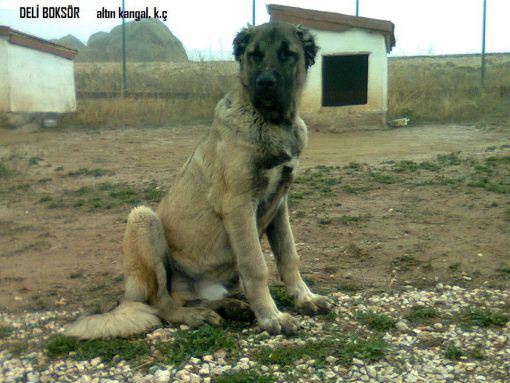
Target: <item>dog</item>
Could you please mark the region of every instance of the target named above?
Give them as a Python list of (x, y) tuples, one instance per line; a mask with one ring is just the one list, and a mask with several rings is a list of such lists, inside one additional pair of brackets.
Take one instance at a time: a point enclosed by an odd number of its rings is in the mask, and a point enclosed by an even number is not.
[[(155, 212), (144, 206), (135, 207), (129, 214), (123, 244), (123, 264), (125, 280), (125, 297), (118, 307), (106, 313), (83, 317), (67, 327), (64, 334), (84, 339), (126, 336), (146, 331), (163, 321), (196, 327), (206, 324), (218, 326), (224, 316), (253, 313), (261, 329), (273, 334), (295, 334), (300, 327), (299, 321), (287, 313), (279, 312), (268, 287), (268, 271), (259, 240), (266, 234), (276, 260), (279, 274), (298, 311), (310, 315), (328, 312), (333, 306), (327, 297), (312, 293), (299, 273), (299, 260), (289, 220), (287, 201), (288, 190), (296, 174), (299, 156), (307, 141), (307, 127), (298, 115), (298, 108), (308, 69), (314, 62), (318, 48), (311, 33), (305, 27), (273, 22), (241, 30), (233, 41), (234, 55), (240, 66), (239, 83), (217, 104), (212, 126), (179, 173), (173, 186)], [(228, 297), (236, 288), (241, 290), (247, 302)]]

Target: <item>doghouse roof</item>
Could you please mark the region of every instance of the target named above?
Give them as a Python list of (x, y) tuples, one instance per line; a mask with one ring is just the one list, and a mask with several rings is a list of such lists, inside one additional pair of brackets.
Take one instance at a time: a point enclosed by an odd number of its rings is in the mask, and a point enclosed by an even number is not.
[(321, 30), (340, 32), (345, 31), (351, 28), (360, 28), (380, 33), (384, 35), (388, 54), (395, 45), (394, 24), (389, 21), (348, 15), (337, 13), (320, 11), (272, 4), (268, 4), (267, 8), (271, 21), (282, 21), (296, 24), (300, 24), (306, 27)]
[(14, 30), (9, 27), (0, 25), (0, 37), (5, 36), (10, 43), (13, 44), (18, 45), (51, 54), (71, 60), (75, 57), (78, 52), (77, 51), (38, 37)]

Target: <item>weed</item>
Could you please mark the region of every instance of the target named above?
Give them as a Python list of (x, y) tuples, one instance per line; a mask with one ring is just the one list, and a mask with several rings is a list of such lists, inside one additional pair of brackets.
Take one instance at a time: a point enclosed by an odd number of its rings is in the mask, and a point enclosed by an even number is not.
[(392, 262), (393, 266), (397, 267), (402, 271), (409, 271), (413, 267), (419, 266), (421, 263), (421, 261), (417, 260), (415, 256), (411, 254), (404, 254), (404, 255), (396, 257)]
[(315, 360), (315, 367), (321, 367), (325, 365), (327, 356), (333, 356), (339, 359), (340, 363), (347, 366), (351, 365), (353, 358), (366, 359), (364, 360), (374, 361), (382, 359), (387, 345), (383, 340), (378, 337), (370, 337), (366, 339), (355, 336), (340, 336), (332, 339), (324, 338), (320, 340), (309, 340), (303, 344), (285, 344), (274, 347), (262, 347), (255, 351), (254, 357), (260, 364), (267, 365), (272, 365), (276, 364), (284, 366), (291, 366), (297, 361), (305, 358)]
[(0, 339), (7, 338), (12, 333), (14, 329), (10, 327), (6, 326), (0, 326)]
[(280, 309), (293, 307), (293, 302), (292, 300), (287, 294), (284, 287), (282, 286), (276, 285), (272, 285), (274, 286), (270, 286), (270, 291), (273, 298), (276, 304)]
[(454, 345), (450, 344), (445, 351), (445, 357), (448, 359), (457, 361), (461, 359), (465, 354), (463, 350), (459, 348)]
[(456, 262), (451, 264), (447, 267), (453, 272), (458, 271), (461, 269), (462, 263), (460, 262)]
[(493, 327), (491, 326), (501, 327), (505, 326), (508, 321), (510, 321), (510, 316), (502, 312), (493, 310), (485, 309), (480, 309), (477, 308), (473, 309), (469, 309), (463, 313), (460, 317), (461, 324), (465, 327), (470, 327), (474, 326), (483, 327)]
[(84, 276), (83, 271), (77, 271), (79, 272), (74, 272), (69, 275), (69, 278), (72, 279), (78, 279), (83, 277)]
[(505, 210), (503, 219), (505, 220), (503, 221), (510, 222), (510, 208), (509, 208)]
[(122, 359), (128, 361), (149, 355), (149, 348), (145, 340), (141, 339), (125, 339), (119, 338), (95, 340), (79, 340), (74, 338), (58, 335), (51, 338), (46, 345), (48, 355), (52, 358), (71, 358), (77, 360), (87, 360), (99, 357), (104, 361), (111, 361), (117, 355)]
[[(52, 208), (63, 208), (67, 207), (97, 209), (110, 209), (124, 205), (136, 205), (141, 203), (142, 201), (155, 202), (161, 199), (164, 193), (154, 182), (141, 189), (122, 183), (115, 184), (109, 183), (102, 183), (94, 186), (83, 186), (77, 189), (64, 191), (60, 197), (55, 197), (55, 200), (47, 207)], [(53, 200), (47, 198), (39, 202), (49, 202)]]
[(42, 196), (39, 200), (40, 204), (41, 203), (51, 202), (52, 201), (52, 197), (48, 195), (44, 195), (46, 196)]
[(417, 163), (413, 161), (405, 160), (397, 162), (393, 166), (393, 170), (396, 172), (415, 172), (420, 169), (430, 171), (437, 171), (441, 169), (439, 165), (429, 162), (425, 162)]
[(366, 326), (370, 329), (378, 331), (388, 331), (395, 328), (396, 321), (389, 317), (383, 314), (376, 313), (372, 311), (359, 311), (355, 313), (355, 319), (362, 324)]
[(358, 292), (363, 290), (365, 288), (364, 287), (358, 284), (356, 284), (352, 282), (343, 282), (336, 284), (336, 289), (340, 291), (349, 292)]
[(0, 178), (4, 178), (8, 177), (11, 173), (7, 167), (3, 162), (0, 162)]
[(379, 172), (370, 172), (369, 174), (372, 180), (379, 183), (386, 184), (393, 184), (397, 182), (398, 180), (395, 176), (381, 173)]
[(231, 333), (222, 328), (217, 328), (207, 325), (194, 330), (178, 330), (174, 335), (172, 343), (159, 344), (159, 348), (164, 357), (165, 362), (171, 363), (175, 365), (179, 365), (190, 357), (199, 357), (204, 355), (211, 354), (221, 349), (228, 351), (233, 351), (237, 349), (237, 338)]
[(116, 173), (110, 170), (97, 168), (96, 169), (80, 168), (79, 170), (73, 171), (68, 172), (67, 175), (71, 177), (88, 176), (94, 177), (111, 176), (115, 174)]
[(348, 162), (350, 163), (343, 168), (348, 169), (356, 171), (361, 171), (363, 169), (363, 165), (359, 163), (355, 162)]
[(273, 377), (269, 375), (261, 375), (254, 371), (230, 371), (232, 372), (227, 372), (219, 376), (216, 380), (217, 383), (271, 383), (275, 381)]
[(441, 166), (450, 166), (459, 165), (461, 164), (461, 160), (459, 156), (460, 152), (454, 152), (452, 153), (443, 155), (439, 155), (437, 156), (437, 160)]
[(38, 157), (30, 157), (28, 161), (29, 166), (34, 166), (38, 164), (39, 162), (43, 160), (42, 158)]
[(159, 202), (165, 194), (165, 190), (164, 190), (157, 185), (157, 184), (153, 182), (148, 186), (143, 189), (143, 195), (145, 200), (148, 201), (155, 202)]
[(367, 186), (357, 185), (351, 185), (347, 184), (342, 186), (342, 190), (347, 193), (354, 194), (356, 194), (364, 192), (371, 190), (371, 187)]
[(479, 188), (492, 192), (503, 194), (510, 194), (510, 185), (506, 185), (502, 183), (490, 181), (488, 177), (483, 177), (483, 178), (469, 182), (467, 186)]
[(478, 348), (470, 351), (469, 350), (468, 356), (471, 358), (479, 360), (484, 360), (486, 359), (486, 355), (484, 351), (485, 350), (479, 349)]
[(414, 324), (429, 324), (433, 322), (440, 316), (439, 312), (435, 309), (430, 307), (414, 306), (410, 310), (410, 312), (404, 317), (409, 321)]
[(341, 223), (347, 225), (349, 225), (353, 223), (356, 223), (364, 221), (368, 219), (368, 217), (364, 216), (355, 216), (343, 215), (336, 219), (336, 220)]
[(341, 181), (330, 174), (333, 168), (322, 165), (317, 167), (306, 170), (303, 175), (297, 178), (296, 181), (297, 184), (301, 184), (307, 187), (312, 189), (312, 191), (318, 191), (324, 194), (328, 194), (332, 192), (332, 187)]
[(295, 218), (302, 218), (306, 217), (306, 213), (303, 211), (296, 211), (294, 215)]

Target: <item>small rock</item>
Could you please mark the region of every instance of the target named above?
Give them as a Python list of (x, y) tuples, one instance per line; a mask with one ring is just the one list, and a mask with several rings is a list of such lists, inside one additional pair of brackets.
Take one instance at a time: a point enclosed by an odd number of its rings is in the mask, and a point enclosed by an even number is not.
[(203, 375), (207, 375), (211, 372), (210, 371), (209, 365), (205, 364), (204, 363), (198, 373), (203, 376)]
[(97, 357), (95, 358), (90, 361), (90, 365), (93, 367), (97, 367), (101, 362), (101, 358), (99, 357)]
[(202, 357), (202, 360), (206, 362), (212, 362), (214, 359), (215, 358), (211, 355), (206, 355)]
[(401, 332), (407, 332), (409, 331), (409, 327), (407, 325), (404, 321), (398, 321), (395, 325), (396, 328)]

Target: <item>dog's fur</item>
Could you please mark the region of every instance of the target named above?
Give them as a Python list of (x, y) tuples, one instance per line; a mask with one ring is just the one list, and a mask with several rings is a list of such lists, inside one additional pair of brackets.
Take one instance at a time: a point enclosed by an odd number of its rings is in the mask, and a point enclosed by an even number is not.
[(317, 49), (312, 35), (304, 28), (284, 23), (270, 23), (241, 30), (234, 40), (234, 54), (240, 65), (240, 83), (217, 104), (213, 126), (184, 166), (170, 191), (161, 202), (156, 213), (146, 207), (137, 207), (129, 214), (124, 241), (125, 298), (123, 302), (111, 312), (81, 318), (66, 329), (66, 334), (84, 339), (128, 335), (146, 330), (164, 321), (197, 327), (205, 323), (218, 325), (222, 319), (214, 310), (226, 314), (247, 309), (246, 303), (225, 297), (239, 284), (261, 328), (272, 334), (293, 334), (300, 326), (295, 318), (278, 310), (270, 294), (268, 286), (268, 271), (259, 239), (266, 233), (275, 257), (280, 275), (297, 309), (308, 314), (327, 311), (332, 307), (328, 298), (312, 293), (302, 279), (298, 269), (299, 262), (289, 221), (287, 193), (297, 169), (299, 155), (307, 141), (306, 126), (296, 113), (308, 67), (313, 64)]

